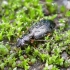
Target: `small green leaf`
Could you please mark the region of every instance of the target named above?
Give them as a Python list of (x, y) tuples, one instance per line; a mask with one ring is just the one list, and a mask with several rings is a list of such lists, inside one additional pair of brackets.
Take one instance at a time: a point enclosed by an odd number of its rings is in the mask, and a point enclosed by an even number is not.
[(52, 0), (46, 0), (46, 2), (48, 2), (52, 3), (54, 1)]
[(31, 49), (29, 45), (25, 50), (26, 50), (26, 53), (28, 53), (32, 50)]
[(33, 56), (36, 57), (39, 55), (39, 51), (36, 49), (34, 49)]
[(0, 44), (0, 55), (4, 55), (8, 54), (9, 50), (2, 44)]
[(70, 17), (70, 11), (67, 11), (65, 15), (66, 17)]
[(3, 70), (4, 70), (5, 63), (1, 63), (3, 64), (0, 64), (0, 69)]
[(3, 36), (1, 31), (0, 36), (0, 40), (3, 40)]
[(25, 57), (21, 56), (19, 57), (22, 62), (24, 59), (24, 58)]
[(65, 6), (62, 5), (60, 8), (60, 12), (65, 12), (66, 9)]
[(33, 64), (37, 61), (36, 60), (35, 58), (32, 58), (31, 61)]

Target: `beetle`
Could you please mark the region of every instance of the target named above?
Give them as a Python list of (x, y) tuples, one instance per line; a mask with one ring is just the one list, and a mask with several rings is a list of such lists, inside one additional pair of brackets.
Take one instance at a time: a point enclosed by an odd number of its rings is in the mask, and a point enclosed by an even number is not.
[(44, 19), (41, 20), (33, 24), (28, 31), (28, 33), (24, 35), (22, 35), (22, 37), (17, 39), (17, 41), (16, 46), (19, 47), (26, 45), (28, 41), (29, 43), (30, 39), (32, 39), (32, 38), (37, 40), (42, 38), (43, 37), (47, 35), (45, 34), (51, 33), (54, 29), (56, 25), (52, 20)]

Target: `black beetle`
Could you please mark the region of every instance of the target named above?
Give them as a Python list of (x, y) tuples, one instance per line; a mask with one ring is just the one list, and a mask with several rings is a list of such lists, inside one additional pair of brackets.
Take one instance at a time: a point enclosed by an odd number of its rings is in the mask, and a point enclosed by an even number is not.
[(30, 41), (31, 38), (35, 39), (39, 39), (43, 37), (48, 33), (52, 32), (54, 29), (56, 25), (55, 24), (52, 20), (44, 19), (41, 20), (36, 23), (32, 25), (28, 31), (29, 34), (23, 35), (21, 39), (20, 37), (17, 41), (16, 47), (17, 46), (18, 47), (26, 45), (26, 43)]

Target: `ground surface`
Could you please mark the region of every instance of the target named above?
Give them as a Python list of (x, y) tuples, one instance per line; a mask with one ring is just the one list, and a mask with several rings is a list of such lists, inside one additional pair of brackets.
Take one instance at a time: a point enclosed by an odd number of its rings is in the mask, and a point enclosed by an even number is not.
[[(1, 51), (0, 50), (0, 54), (4, 54), (2, 55), (0, 55), (1, 56), (0, 59), (0, 69), (3, 70), (70, 70), (70, 28), (69, 24), (70, 26), (70, 20), (69, 22), (70, 17), (70, 13), (67, 13), (67, 17), (65, 14), (66, 14), (65, 12), (67, 11), (63, 12), (60, 12), (60, 7), (63, 3), (62, 4), (62, 0), (54, 0), (58, 5), (57, 4), (58, 8), (58, 12), (54, 13), (56, 12), (51, 13), (47, 9), (45, 6), (45, 1), (43, 0), (40, 1), (41, 4), (43, 4), (44, 13), (49, 16), (51, 16), (53, 17), (48, 17), (49, 19), (51, 18), (57, 25), (57, 26), (53, 33), (49, 36), (47, 38), (47, 36), (42, 40), (47, 40), (47, 42), (35, 42), (30, 45), (30, 44), (24, 48), (20, 49), (22, 48), (16, 48), (16, 42), (17, 38), (21, 37), (22, 35), (23, 30), (25, 32), (32, 24), (30, 23), (38, 22), (35, 20), (40, 20), (38, 19), (45, 17), (40, 14), (41, 13), (40, 11), (42, 10), (37, 10), (41, 8), (38, 7), (38, 9), (34, 10), (34, 8), (37, 8), (37, 6), (36, 6), (33, 8), (33, 4), (29, 5), (29, 4), (28, 0), (27, 1), (25, 4), (25, 5), (24, 9), (25, 10), (25, 14), (23, 14), (24, 11), (23, 12), (22, 8), (24, 5), (20, 6), (20, 4), (23, 2), (19, 2), (20, 0), (17, 1), (15, 0), (15, 2), (11, 2), (9, 3), (10, 7), (9, 6), (3, 7), (2, 13), (1, 11), (1, 7), (0, 10), (1, 14), (0, 15), (1, 21), (0, 19), (0, 24), (4, 23), (4, 25), (0, 25), (0, 37), (1, 42), (0, 44), (2, 44), (2, 41), (4, 45), (2, 47), (5, 45), (8, 49), (8, 50), (4, 47), (3, 49), (6, 49)], [(13, 37), (11, 38), (15, 40), (16, 41), (10, 41), (10, 38), (12, 35), (12, 33), (15, 38), (15, 39)], [(18, 6), (18, 8), (16, 8), (16, 3)], [(14, 11), (15, 9), (15, 13), (13, 14), (12, 14)], [(5, 39), (7, 36), (8, 40)], [(54, 5), (52, 9), (55, 8)], [(5, 11), (4, 9), (6, 8), (7, 10)], [(55, 18), (56, 15), (57, 13), (57, 17)], [(3, 35), (1, 35), (1, 33), (3, 33)], [(36, 11), (37, 13), (33, 12)], [(6, 1), (5, 4), (7, 4)], [(8, 24), (9, 22), (10, 24), (10, 25)], [(12, 12), (9, 11), (11, 10)], [(27, 12), (29, 11), (30, 13)], [(25, 23), (27, 24), (22, 24)], [(57, 27), (60, 26), (62, 27)], [(5, 32), (7, 32), (8, 30), (8, 33)], [(8, 0), (10, 1), (12, 0)], [(30, 7), (31, 5), (31, 9)], [(55, 15), (54, 17), (53, 15), (54, 15)], [(5, 31), (3, 32), (1, 31)], [(9, 16), (10, 15), (12, 16)], [(23, 17), (24, 16), (26, 17)], [(13, 20), (14, 19), (16, 20)], [(6, 24), (8, 25), (5, 25)], [(5, 28), (7, 29), (4, 29)], [(2, 37), (3, 36), (3, 39)], [(9, 53), (8, 51), (9, 50)]]

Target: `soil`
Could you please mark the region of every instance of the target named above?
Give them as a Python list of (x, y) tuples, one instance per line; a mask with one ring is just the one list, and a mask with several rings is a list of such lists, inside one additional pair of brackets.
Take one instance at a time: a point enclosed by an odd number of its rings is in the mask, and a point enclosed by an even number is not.
[(29, 70), (43, 70), (44, 64), (39, 61), (37, 62), (33, 65), (31, 66)]

